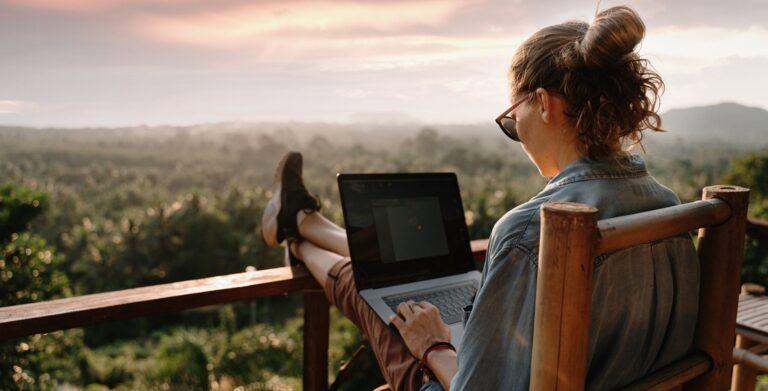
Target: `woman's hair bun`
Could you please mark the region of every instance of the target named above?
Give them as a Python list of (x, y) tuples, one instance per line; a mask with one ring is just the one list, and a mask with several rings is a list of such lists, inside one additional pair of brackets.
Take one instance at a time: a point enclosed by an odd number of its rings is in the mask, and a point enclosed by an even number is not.
[(645, 31), (645, 25), (635, 11), (625, 6), (617, 6), (600, 11), (591, 25), (582, 21), (570, 21), (542, 28), (525, 41), (518, 47), (510, 67), (511, 92), (518, 96), (542, 88), (561, 96), (566, 103), (564, 113), (576, 131), (582, 152), (591, 158), (598, 159), (614, 157), (621, 153), (624, 145), (641, 143), (644, 130), (661, 131), (661, 116), (657, 113), (660, 94), (665, 85), (646, 58), (641, 58), (634, 48), (642, 41)]
[(639, 15), (632, 9), (626, 6), (617, 6), (600, 11), (592, 22), (578, 46), (579, 51), (583, 58), (585, 66), (589, 69), (603, 69), (611, 67), (620, 62), (627, 55), (634, 52), (634, 48), (642, 41), (645, 31), (645, 26)]

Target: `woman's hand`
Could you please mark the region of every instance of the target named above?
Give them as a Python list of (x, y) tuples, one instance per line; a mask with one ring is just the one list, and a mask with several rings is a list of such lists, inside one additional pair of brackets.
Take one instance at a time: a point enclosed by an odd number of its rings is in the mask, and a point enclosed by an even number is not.
[(397, 314), (390, 316), (390, 320), (399, 331), (406, 345), (411, 352), (417, 359), (421, 359), (425, 351), (432, 345), (437, 342), (450, 342), (450, 327), (442, 321), (439, 313), (439, 309), (430, 303), (423, 301), (417, 303), (413, 301), (408, 301), (400, 304), (397, 308)]

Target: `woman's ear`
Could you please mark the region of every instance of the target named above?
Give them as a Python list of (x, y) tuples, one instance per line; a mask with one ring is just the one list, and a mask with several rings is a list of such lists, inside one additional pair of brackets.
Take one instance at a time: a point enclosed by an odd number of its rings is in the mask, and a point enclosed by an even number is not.
[(539, 104), (539, 111), (541, 118), (544, 123), (549, 124), (553, 116), (554, 103), (552, 97), (546, 89), (540, 87), (536, 89), (535, 93)]

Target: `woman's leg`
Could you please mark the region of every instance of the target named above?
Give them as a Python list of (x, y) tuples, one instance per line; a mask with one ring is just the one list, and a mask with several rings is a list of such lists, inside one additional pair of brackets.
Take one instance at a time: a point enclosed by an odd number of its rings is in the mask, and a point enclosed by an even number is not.
[(333, 266), (340, 262), (348, 259), (346, 256), (333, 252), (321, 247), (310, 241), (293, 242), (290, 249), (297, 258), (301, 259), (304, 264), (321, 287), (326, 286), (328, 276)]
[(281, 160), (276, 170), (272, 191), (273, 195), (264, 210), (262, 218), (262, 237), (267, 245), (275, 246), (287, 239), (292, 253), (301, 260), (324, 289), (329, 301), (362, 330), (368, 337), (382, 372), (388, 383), (396, 390), (407, 390), (418, 389), (423, 381), (417, 371), (418, 364), (397, 335), (376, 314), (358, 294), (354, 281), (345, 231), (318, 213), (319, 205), (317, 199), (308, 192), (302, 181), (302, 155), (295, 152), (289, 152)]
[[(334, 305), (367, 336), (382, 373), (386, 380), (393, 390), (418, 390), (424, 381), (418, 370), (418, 360), (412, 356), (398, 335), (384, 323), (381, 319), (360, 296), (356, 288), (349, 258), (320, 247), (307, 240), (291, 244), (291, 251), (302, 260), (311, 273), (324, 289), (330, 303)], [(326, 239), (320, 239), (325, 243)]]
[(349, 251), (346, 231), (323, 216), (318, 212), (314, 212), (307, 214), (303, 211), (299, 211), (297, 217), (297, 223), (300, 235), (305, 239), (324, 249), (334, 252), (343, 256), (349, 257)]

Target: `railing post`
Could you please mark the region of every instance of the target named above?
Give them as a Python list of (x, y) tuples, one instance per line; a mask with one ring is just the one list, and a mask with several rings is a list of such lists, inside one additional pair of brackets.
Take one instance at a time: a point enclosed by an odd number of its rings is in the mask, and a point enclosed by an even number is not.
[(308, 391), (324, 391), (328, 389), (328, 357), (329, 335), (329, 304), (323, 292), (316, 290), (309, 290), (304, 292), (304, 324), (303, 339), (304, 343), (303, 352), (303, 390)]
[[(745, 363), (741, 363), (734, 366), (731, 385), (731, 390), (736, 391), (754, 391), (755, 389), (758, 374), (756, 369)], [(741, 335), (736, 335), (736, 347), (746, 350), (758, 344)]]
[(711, 357), (713, 364), (711, 371), (685, 385), (685, 390), (727, 390), (731, 382), (736, 317), (740, 284), (740, 274), (744, 251), (747, 209), (749, 198), (749, 190), (738, 186), (717, 186), (704, 187), (702, 199), (718, 198), (730, 205), (731, 217), (722, 224), (700, 229), (699, 234), (698, 254), (701, 265), (701, 283), (700, 287), (698, 320), (694, 340), (694, 347), (705, 352)]
[(597, 209), (587, 205), (572, 203), (545, 203), (541, 209), (541, 225), (540, 248), (535, 309), (530, 390), (583, 390), (585, 386), (587, 364), (593, 261), (597, 238)]
[[(738, 364), (734, 365), (731, 386), (731, 390), (736, 391), (754, 391), (756, 387), (758, 372), (756, 368), (744, 363), (738, 363), (738, 360), (733, 360)], [(741, 286), (741, 294), (748, 294), (761, 295), (765, 294), (765, 287), (756, 284), (746, 283)], [(759, 345), (757, 342), (751, 340), (746, 336), (736, 334), (736, 348), (748, 350), (754, 346)], [(746, 231), (749, 232), (749, 223)]]

